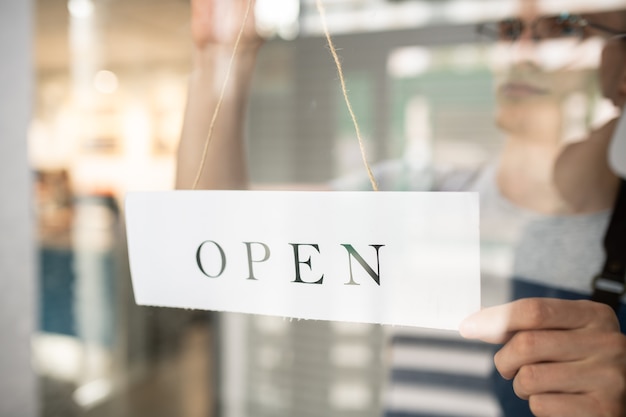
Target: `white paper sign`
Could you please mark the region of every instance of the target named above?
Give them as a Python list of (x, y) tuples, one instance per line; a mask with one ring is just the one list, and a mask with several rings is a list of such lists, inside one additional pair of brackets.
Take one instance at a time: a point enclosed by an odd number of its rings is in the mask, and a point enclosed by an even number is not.
[(456, 330), (461, 320), (480, 308), (479, 212), (477, 195), (472, 193), (206, 191), (129, 193), (126, 200), (126, 216), (130, 262), (135, 297), (137, 304), (259, 314), (308, 319), (404, 325)]

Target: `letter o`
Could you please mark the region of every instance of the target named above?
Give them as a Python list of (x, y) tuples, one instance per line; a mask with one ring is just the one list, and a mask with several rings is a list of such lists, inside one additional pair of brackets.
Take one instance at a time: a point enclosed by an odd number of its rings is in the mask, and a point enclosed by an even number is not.
[[(223, 250), (220, 245), (216, 242), (208, 240), (201, 243), (198, 248), (196, 254), (196, 261), (199, 268), (202, 273), (206, 276), (210, 278), (216, 278), (222, 275), (225, 269), (226, 265), (226, 259), (225, 254)], [(201, 259), (201, 253), (203, 246), (208, 243), (212, 243), (218, 249), (221, 259), (221, 267), (217, 275), (211, 275), (206, 272), (203, 266)]]

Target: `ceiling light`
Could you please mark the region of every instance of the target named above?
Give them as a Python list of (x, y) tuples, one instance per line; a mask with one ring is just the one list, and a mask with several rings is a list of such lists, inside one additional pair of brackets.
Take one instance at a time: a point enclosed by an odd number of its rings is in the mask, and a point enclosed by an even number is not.
[(74, 18), (87, 18), (93, 15), (94, 7), (94, 3), (90, 0), (69, 0), (67, 5), (70, 15)]
[(117, 90), (118, 86), (118, 80), (117, 76), (113, 72), (106, 70), (102, 70), (97, 72), (94, 78), (94, 88), (99, 92), (105, 94), (109, 94), (113, 93)]

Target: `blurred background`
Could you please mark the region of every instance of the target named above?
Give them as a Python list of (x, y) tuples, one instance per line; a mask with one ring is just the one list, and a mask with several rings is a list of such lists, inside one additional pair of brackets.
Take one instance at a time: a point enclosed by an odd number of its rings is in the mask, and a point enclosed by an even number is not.
[[(192, 50), (188, 0), (37, 0), (21, 3), (2, 0), (0, 19), (4, 22), (3, 45), (27, 55), (21, 74), (27, 74), (32, 62), (32, 90), (27, 132), (28, 176), (22, 184), (33, 197), (35, 210), (22, 209), (34, 217), (24, 230), (32, 230), (34, 248), (24, 257), (34, 264), (19, 273), (33, 276), (33, 284), (17, 284), (15, 276), (2, 276), (7, 298), (18, 285), (34, 297), (32, 305), (22, 302), (20, 313), (33, 328), (30, 362), (34, 371), (32, 413), (49, 417), (96, 416), (377, 416), (385, 373), (384, 329), (378, 326), (288, 321), (274, 318), (139, 307), (134, 304), (124, 239), (123, 198), (128, 190), (172, 190), (176, 147), (181, 129)], [(494, 125), (490, 74), (491, 50), (480, 42), (474, 31), (475, 23), (509, 14), (513, 3), (505, 0), (325, 0), (330, 28), (341, 56), (353, 106), (359, 120), (372, 163), (402, 157), (420, 169), (433, 165), (478, 166), (500, 147), (499, 134)], [(260, 54), (247, 121), (252, 181), (262, 185), (315, 184), (363, 169), (354, 130), (344, 104), (335, 69), (324, 40), (314, 0), (259, 0), (257, 15), (269, 41)], [(0, 339), (7, 352), (18, 342)], [(19, 159), (19, 151), (13, 151), (4, 158)], [(15, 38), (16, 26), (29, 29)]]

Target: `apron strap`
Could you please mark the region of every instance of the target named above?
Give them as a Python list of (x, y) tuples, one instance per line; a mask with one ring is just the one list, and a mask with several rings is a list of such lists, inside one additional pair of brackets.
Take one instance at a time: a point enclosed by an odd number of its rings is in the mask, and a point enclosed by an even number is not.
[(605, 262), (603, 269), (593, 280), (592, 286), (593, 290), (592, 300), (610, 305), (617, 312), (619, 307), (621, 298), (626, 292), (626, 180), (621, 179), (619, 191), (615, 203), (611, 219), (604, 238)]

